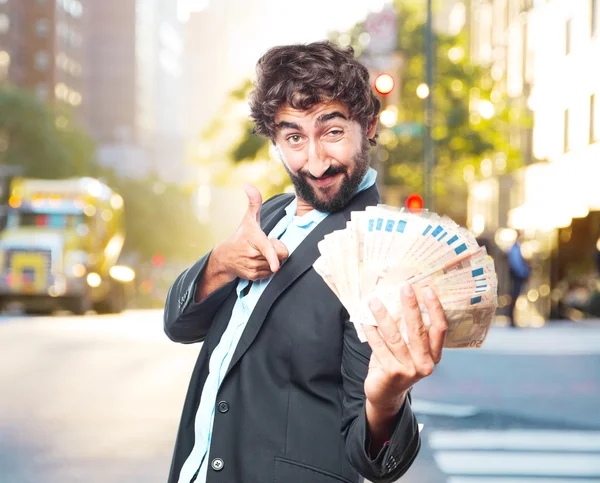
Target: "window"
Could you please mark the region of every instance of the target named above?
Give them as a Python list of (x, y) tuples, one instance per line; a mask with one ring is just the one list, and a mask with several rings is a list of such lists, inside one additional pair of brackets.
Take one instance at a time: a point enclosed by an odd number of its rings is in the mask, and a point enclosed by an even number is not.
[(590, 2), (590, 22), (591, 36), (593, 37), (595, 36), (597, 32), (598, 16), (598, 0), (589, 0)]
[(0, 15), (0, 34), (4, 34), (9, 30), (10, 26), (10, 20), (7, 14), (3, 13), (1, 14)]
[(62, 5), (65, 11), (71, 14), (74, 18), (78, 18), (82, 16), (83, 11), (83, 7), (82, 3), (78, 0), (63, 0)]
[(568, 19), (566, 23), (565, 34), (565, 55), (569, 55), (571, 52), (572, 47), (571, 43), (572, 29), (572, 19)]
[[(10, 64), (11, 60), (10, 55), (7, 51), (0, 50), (0, 82), (8, 77), (8, 71)], [(0, 135), (0, 146), (1, 146), (2, 139)], [(2, 150), (0, 147), (0, 151)]]
[(568, 152), (569, 148), (569, 141), (570, 143), (569, 136), (569, 109), (564, 110), (564, 132), (563, 147), (563, 151), (564, 153)]
[(9, 66), (11, 61), (11, 59), (10, 55), (7, 51), (3, 50), (0, 50), (0, 68), (5, 68)]
[(50, 23), (48, 19), (44, 18), (39, 18), (35, 23), (35, 29), (36, 33), (39, 38), (46, 38), (49, 36), (50, 30)]
[(590, 119), (589, 142), (591, 144), (600, 140), (600, 108), (597, 101), (595, 93), (590, 98)]
[(21, 212), (23, 213), (20, 213), (18, 225), (24, 227), (37, 227), (62, 228), (66, 228), (68, 217), (73, 217), (74, 215), (53, 214)]
[(36, 69), (42, 72), (48, 70), (50, 63), (50, 56), (47, 51), (38, 51), (34, 56), (34, 64)]
[(81, 47), (82, 45), (82, 39), (80, 35), (76, 32), (70, 29), (69, 34), (69, 41), (71, 46), (77, 48)]
[(35, 88), (37, 96), (41, 99), (45, 101), (48, 97), (49, 93), (49, 88), (48, 84), (44, 83), (38, 83)]

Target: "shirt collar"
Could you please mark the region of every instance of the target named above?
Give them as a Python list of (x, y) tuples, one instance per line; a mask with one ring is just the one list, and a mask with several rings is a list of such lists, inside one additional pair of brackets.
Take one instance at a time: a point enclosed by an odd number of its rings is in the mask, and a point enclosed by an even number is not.
[(295, 196), (291, 203), (285, 208), (286, 216), (292, 218), (292, 223), (301, 228), (307, 228), (314, 223), (319, 221), (326, 217), (328, 213), (321, 212), (314, 209), (300, 216), (296, 216), (297, 206), (297, 199)]
[(356, 194), (367, 189), (371, 187), (375, 184), (377, 177), (377, 172), (374, 168), (369, 168), (357, 190)]

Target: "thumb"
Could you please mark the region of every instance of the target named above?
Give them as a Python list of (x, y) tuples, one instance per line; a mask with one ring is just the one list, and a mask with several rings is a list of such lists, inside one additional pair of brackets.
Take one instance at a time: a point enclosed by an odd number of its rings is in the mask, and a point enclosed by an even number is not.
[(258, 224), (260, 221), (260, 210), (262, 206), (262, 196), (260, 192), (257, 188), (250, 184), (244, 184), (244, 190), (248, 198), (248, 208), (247, 212)]

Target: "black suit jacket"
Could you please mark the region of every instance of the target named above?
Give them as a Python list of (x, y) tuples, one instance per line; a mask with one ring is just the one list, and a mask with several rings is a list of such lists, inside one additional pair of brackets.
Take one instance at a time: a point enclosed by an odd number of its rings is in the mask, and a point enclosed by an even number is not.
[[(398, 415), (389, 445), (371, 459), (368, 453), (369, 438), (364, 406), (364, 384), (371, 352), (369, 344), (360, 342), (346, 310), (311, 266), (319, 255), (317, 244), (326, 234), (345, 227), (351, 211), (361, 210), (380, 201), (376, 186), (355, 195), (344, 211), (330, 215), (317, 226), (286, 261), (262, 294), (247, 324), (219, 390), (217, 401), (223, 402), (216, 411), (210, 448), (207, 481), (211, 483), (333, 483), (362, 481), (361, 475), (374, 482), (392, 482), (405, 473), (414, 460), (420, 447), (418, 427), (408, 399)], [(202, 275), (210, 252), (177, 278), (168, 295), (164, 319), (166, 333), (173, 341), (185, 343), (204, 342), (192, 375), (179, 429), (168, 483), (176, 483), (181, 469), (194, 444), (194, 422), (203, 386), (207, 376), (209, 359), (227, 326), (236, 298), (236, 280), (217, 290), (199, 303), (194, 302), (197, 281)], [(261, 213), (261, 227), (267, 234), (284, 215), (284, 208), (292, 199), (292, 195), (280, 195), (265, 202)], [(222, 465), (210, 465), (217, 458), (222, 459)]]

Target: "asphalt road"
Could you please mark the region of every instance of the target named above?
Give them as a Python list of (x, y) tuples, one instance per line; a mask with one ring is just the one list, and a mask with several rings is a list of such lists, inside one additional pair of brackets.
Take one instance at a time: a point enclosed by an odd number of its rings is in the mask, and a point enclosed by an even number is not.
[[(117, 316), (0, 317), (0, 483), (165, 483), (179, 415), (188, 381), (199, 347), (173, 344), (163, 335), (160, 311), (136, 311)], [(493, 329), (482, 351), (448, 351), (434, 374), (415, 388), (415, 408), (424, 427), (422, 452), (402, 483), (555, 483), (600, 481), (600, 325), (561, 325), (535, 330)]]

